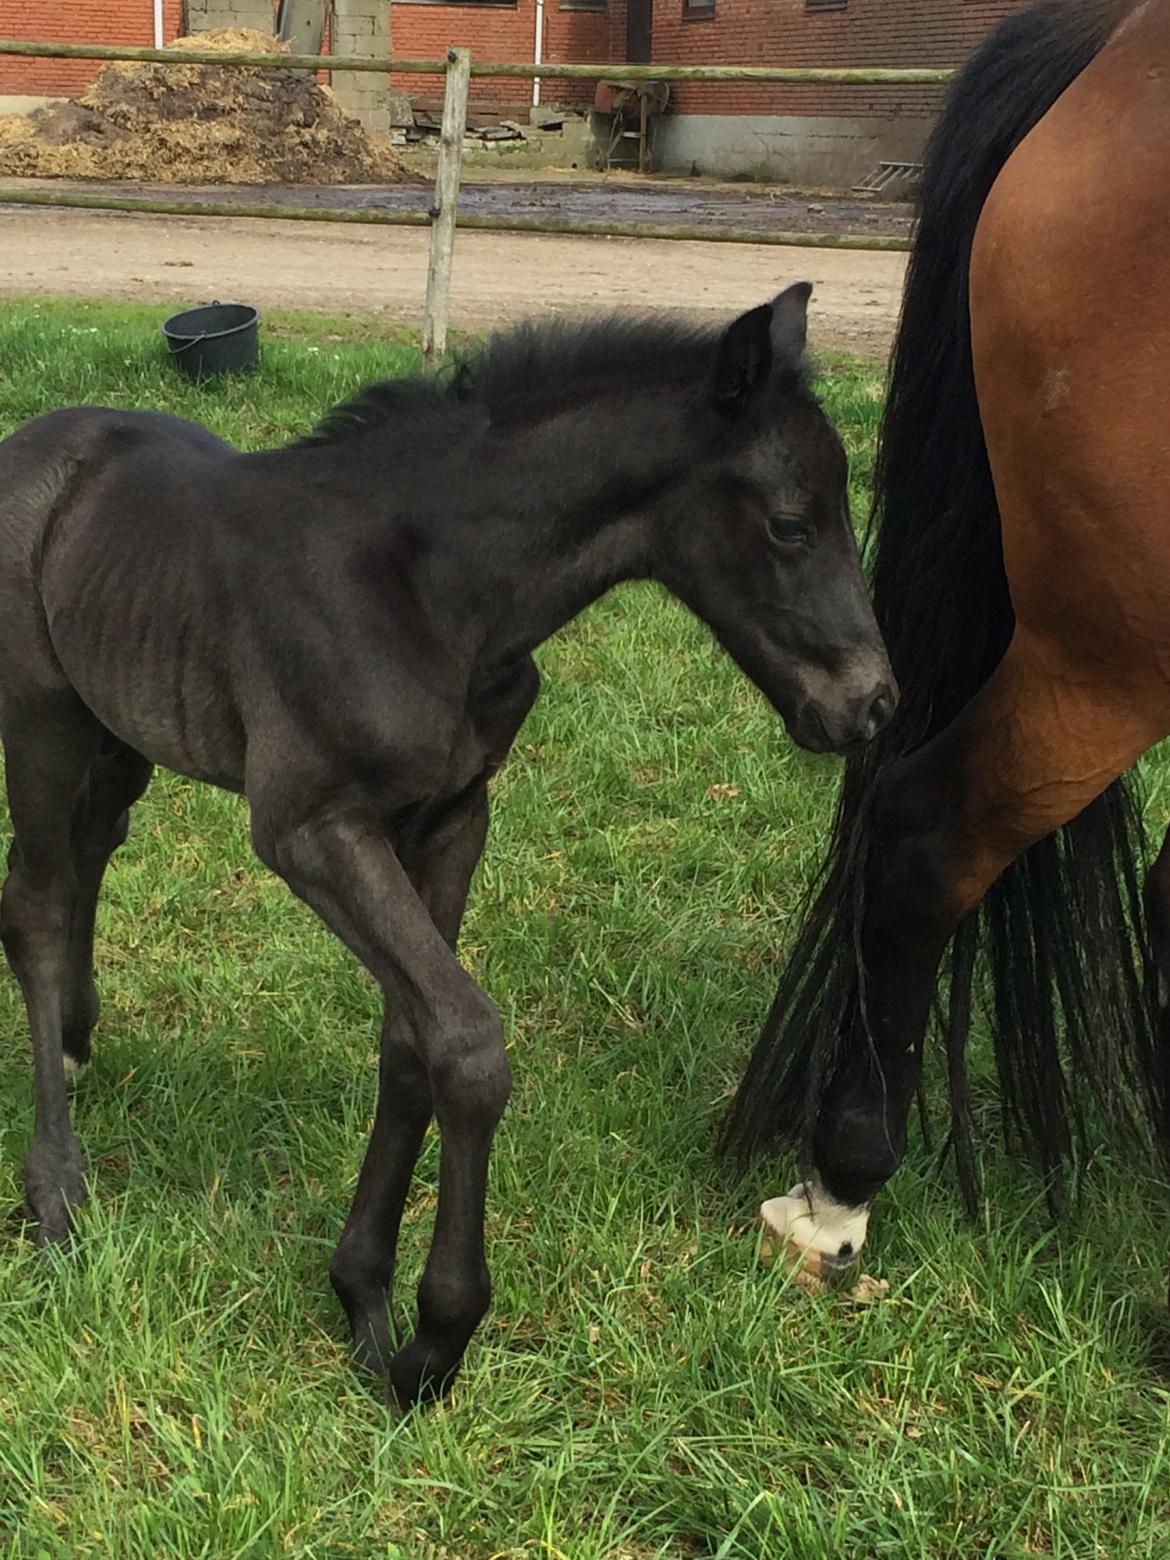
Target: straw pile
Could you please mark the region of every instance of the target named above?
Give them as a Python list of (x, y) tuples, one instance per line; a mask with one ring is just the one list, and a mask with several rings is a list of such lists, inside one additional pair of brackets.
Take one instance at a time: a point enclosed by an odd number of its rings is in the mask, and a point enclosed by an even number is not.
[[(252, 68), (115, 62), (105, 66), (85, 94), (76, 101), (46, 106), (27, 116), (0, 116), (0, 174), (44, 177), (119, 179), (180, 184), (395, 183), (409, 179), (389, 142), (371, 134), (340, 109), (331, 91), (303, 72)], [(171, 49), (206, 48), (272, 53), (287, 47), (272, 36), (250, 29), (227, 29), (176, 40)]]

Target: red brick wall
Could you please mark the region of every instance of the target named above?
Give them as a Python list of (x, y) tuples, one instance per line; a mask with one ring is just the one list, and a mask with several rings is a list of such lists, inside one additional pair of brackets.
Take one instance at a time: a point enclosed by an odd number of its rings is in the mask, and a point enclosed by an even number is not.
[[(1001, 17), (1028, 0), (848, 0), (843, 10), (807, 11), (806, 0), (717, 0), (713, 18), (683, 21), (682, 0), (654, 0), (653, 59), (670, 63), (791, 64), (795, 66), (947, 66), (957, 64)], [(535, 0), (520, 0), (516, 6), (399, 3), (392, 11), (395, 53), (437, 59), (452, 43), (468, 47), (483, 60), (531, 60), (534, 40)], [(673, 108), (692, 113), (882, 114), (926, 115), (936, 111), (941, 94), (930, 88), (701, 86), (684, 84), (672, 88)], [(151, 0), (0, 0), (0, 35), (59, 41), (150, 44), (153, 30)], [(608, 14), (560, 9), (559, 0), (545, 0), (545, 59), (581, 62), (622, 61), (625, 50), (626, 0), (610, 0)], [(83, 91), (98, 69), (97, 63), (0, 58), (0, 93), (71, 95)], [(503, 77), (473, 82), (472, 107), (497, 112), (523, 109), (532, 100), (530, 83)], [(583, 107), (593, 100), (593, 84), (558, 81), (551, 75), (542, 84), (542, 102)], [(415, 100), (439, 104), (443, 86), (437, 77), (400, 77), (397, 84)], [(182, 0), (163, 0), (168, 40), (177, 34)]]
[[(554, 0), (546, 0), (544, 54), (546, 59), (577, 63), (602, 63), (614, 58), (621, 59), (624, 53), (624, 2), (621, 9), (621, 48), (616, 56), (611, 53), (612, 15), (602, 12), (562, 11)], [(542, 101), (564, 105), (592, 106), (596, 83), (557, 81), (554, 77), (542, 81)]]
[[(535, 0), (520, 0), (516, 6), (429, 4), (399, 4), (392, 9), (394, 51), (406, 57), (441, 58), (451, 44), (469, 47), (482, 60), (530, 61), (534, 56)], [(149, 46), (153, 41), (153, 0), (0, 0), (0, 36), (67, 42), (89, 42)], [(623, 57), (625, 32), (625, 0), (611, 0), (611, 13), (560, 9), (559, 0), (545, 0), (544, 55), (551, 60), (597, 62)], [(83, 91), (101, 67), (98, 62), (37, 60), (0, 57), (0, 94), (75, 95)], [(531, 102), (530, 81), (491, 78), (473, 81), (471, 106), (498, 111), (526, 108)], [(542, 84), (542, 102), (560, 105), (589, 105), (593, 98), (593, 83), (568, 83), (549, 76)], [(440, 103), (442, 96), (442, 79), (405, 75), (395, 81), (413, 100)], [(167, 40), (178, 35), (182, 7), (181, 0), (163, 0)]]
[[(394, 53), (404, 57), (441, 58), (451, 44), (471, 48), (474, 60), (526, 62), (534, 58), (536, 0), (520, 0), (516, 6), (429, 4), (402, 3), (392, 10)], [(558, 0), (545, 0), (543, 54), (546, 59), (588, 63), (604, 61), (610, 57), (610, 17), (605, 13), (560, 9)], [(512, 78), (472, 79), (471, 109), (526, 109), (531, 103), (531, 81)], [(591, 104), (593, 97), (593, 83), (569, 83), (550, 77), (542, 79), (542, 102), (562, 106)], [(394, 77), (396, 84), (416, 102), (437, 106), (442, 99), (442, 79), (425, 76)]]
[[(1002, 17), (1029, 0), (850, 0), (840, 9), (808, 11), (805, 0), (717, 0), (713, 17), (683, 20), (682, 0), (654, 0), (653, 59), (669, 63), (790, 65), (796, 67), (945, 67), (959, 64)], [(886, 115), (899, 112), (922, 117), (938, 111), (942, 89), (850, 86), (774, 86), (678, 84), (672, 90), (672, 107), (681, 112), (720, 114)]]
[[(115, 44), (150, 47), (153, 43), (153, 0), (0, 0), (0, 36), (59, 42)], [(0, 57), (0, 94), (61, 96), (81, 94), (101, 66), (95, 62)], [(182, 0), (164, 0), (164, 18), (167, 41), (178, 35)]]

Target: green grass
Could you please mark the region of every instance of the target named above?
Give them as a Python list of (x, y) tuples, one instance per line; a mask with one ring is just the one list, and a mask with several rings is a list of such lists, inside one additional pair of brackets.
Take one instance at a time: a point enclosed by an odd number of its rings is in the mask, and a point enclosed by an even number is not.
[[(343, 951), (251, 856), (238, 801), (166, 775), (157, 779), (108, 878), (97, 948), (106, 1011), (74, 1112), (94, 1173), (80, 1253), (45, 1270), (16, 1219), (0, 1226), (0, 1555), (64, 1557), (550, 1557), (554, 1560), (805, 1557), (1162, 1557), (1170, 1551), (1164, 1211), (1160, 1192), (1102, 1154), (1086, 1204), (1050, 1230), (1033, 1179), (987, 1149), (984, 1215), (971, 1226), (920, 1139), (882, 1204), (864, 1266), (890, 1280), (889, 1298), (860, 1310), (834, 1294), (812, 1299), (759, 1263), (751, 1218), (760, 1197), (788, 1188), (791, 1166), (769, 1165), (738, 1186), (712, 1157), (713, 1132), (768, 1000), (799, 897), (824, 841), (837, 767), (793, 750), (774, 717), (690, 618), (650, 589), (618, 591), (544, 648), (545, 692), (497, 786), (493, 835), (472, 896), (464, 954), (504, 1011), (517, 1083), (494, 1157), (488, 1230), (497, 1297), (449, 1403), (399, 1422), (353, 1377), (326, 1267), (356, 1175), (373, 1104), (377, 994)], [(191, 414), (246, 445), (284, 438), (358, 383), (403, 368), (411, 349), (342, 322), (285, 324), (254, 380), (194, 391), (160, 359), (155, 334), (164, 311), (70, 304), (4, 305), (0, 314), (0, 432), (45, 407), (87, 398)], [(16, 1208), (32, 1106), (24, 1017), (13, 981), (0, 979), (0, 1209)], [(881, 392), (869, 370), (836, 364), (825, 390), (853, 453), (861, 505)], [(401, 1296), (409, 1299), (428, 1237), (437, 1162), (427, 1146), (404, 1232)], [(1154, 768), (1155, 804), (1164, 820), (1167, 771)]]

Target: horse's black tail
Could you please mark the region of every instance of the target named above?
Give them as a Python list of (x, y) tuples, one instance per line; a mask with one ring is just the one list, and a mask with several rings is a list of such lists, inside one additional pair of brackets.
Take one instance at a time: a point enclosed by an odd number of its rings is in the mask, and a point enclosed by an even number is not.
[[(724, 1128), (723, 1146), (742, 1157), (787, 1142), (809, 1147), (809, 1134), (858, 984), (863, 881), (869, 832), (866, 804), (879, 771), (941, 731), (987, 680), (1007, 646), (1014, 624), (1002, 559), (999, 516), (976, 398), (967, 292), (970, 255), (977, 222), (992, 184), (1012, 152), (1102, 47), (1125, 8), (1124, 0), (1046, 0), (1002, 24), (960, 73), (926, 153), (915, 248), (910, 262), (879, 449), (873, 520), (873, 585), (876, 610), (903, 694), (896, 719), (866, 754), (848, 765), (827, 856), (780, 983), (779, 991)], [(1081, 1140), (1084, 1107), (1095, 1101), (1114, 1127), (1137, 1128), (1149, 1118), (1152, 1044), (1137, 863), (1142, 854), (1141, 815), (1124, 782), (1118, 782), (1065, 829), (1032, 848), (1004, 877), (955, 938), (941, 988), (950, 1004), (944, 1018), (956, 1164), (967, 1205), (977, 1198), (964, 1054), (973, 997), (988, 991), (1005, 1127), (1051, 1180)]]

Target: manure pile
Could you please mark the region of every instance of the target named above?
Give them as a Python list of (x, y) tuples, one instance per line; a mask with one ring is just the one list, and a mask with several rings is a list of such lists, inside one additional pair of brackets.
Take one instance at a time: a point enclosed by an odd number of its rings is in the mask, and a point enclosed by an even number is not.
[[(371, 134), (340, 108), (331, 91), (304, 72), (239, 67), (113, 62), (104, 67), (86, 93), (75, 101), (45, 106), (28, 116), (0, 115), (0, 175), (109, 179), (182, 184), (340, 184), (413, 182), (389, 142)], [(176, 40), (170, 47), (279, 52), (286, 46), (270, 35), (251, 29), (227, 29)]]

